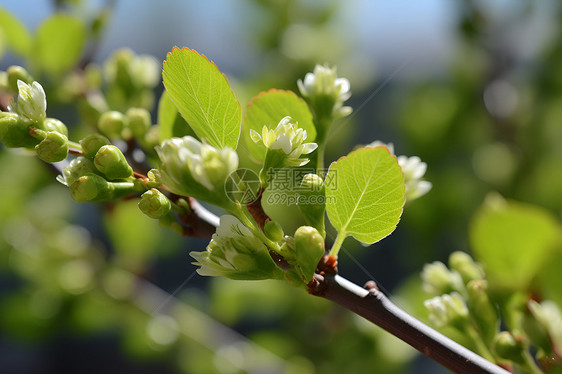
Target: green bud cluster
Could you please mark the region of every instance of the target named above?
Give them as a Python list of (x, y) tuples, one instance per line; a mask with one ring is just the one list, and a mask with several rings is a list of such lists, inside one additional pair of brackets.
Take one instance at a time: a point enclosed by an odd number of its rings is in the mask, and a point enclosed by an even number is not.
[(158, 61), (151, 56), (145, 55), (136, 55), (131, 49), (120, 49), (107, 59), (103, 66), (103, 77), (107, 86), (106, 95), (107, 101), (112, 103), (112, 107), (125, 111), (126, 108), (135, 107), (149, 109), (153, 106), (154, 100), (153, 88), (159, 83), (160, 77), (160, 67)]
[(490, 296), (488, 290), (488, 286), (482, 266), (474, 261), (468, 254), (461, 252), (453, 252), (449, 258), (449, 268), (441, 262), (435, 262), (425, 265), (421, 274), (423, 290), (434, 297), (424, 303), (429, 312), (430, 321), (437, 327), (451, 327), (471, 338), (478, 337), (478, 345), (481, 350), (480, 354), (490, 358), (490, 351), (494, 340), (499, 331), (500, 323), (497, 307)]
[(34, 81), (26, 70), (18, 66), (11, 66), (6, 73), (9, 87), (17, 92), (17, 96), (14, 102), (9, 106), (10, 112), (0, 112), (0, 139), (7, 148), (34, 148), (38, 157), (43, 161), (51, 163), (61, 161), (67, 157), (69, 148), (68, 139), (68, 131), (66, 127), (60, 120), (46, 117), (46, 110), (47, 104), (45, 92), (39, 83)]

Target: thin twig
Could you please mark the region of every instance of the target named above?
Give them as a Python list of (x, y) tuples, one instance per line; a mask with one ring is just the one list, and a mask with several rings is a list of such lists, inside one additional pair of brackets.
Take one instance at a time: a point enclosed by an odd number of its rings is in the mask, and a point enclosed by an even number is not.
[(387, 331), (418, 350), (428, 357), (455, 372), (461, 374), (509, 374), (509, 372), (492, 363), (436, 331), (410, 315), (391, 302), (378, 288), (371, 285), (369, 289), (362, 288), (338, 275), (325, 277), (315, 274), (316, 286), (310, 293), (334, 302), (363, 317)]

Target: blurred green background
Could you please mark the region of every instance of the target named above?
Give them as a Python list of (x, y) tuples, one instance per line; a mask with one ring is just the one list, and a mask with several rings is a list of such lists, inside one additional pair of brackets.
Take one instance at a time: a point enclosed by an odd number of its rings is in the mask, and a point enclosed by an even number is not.
[[(125, 46), (140, 54), (149, 54), (161, 61), (174, 45), (188, 46), (210, 57), (227, 76), (243, 108), (258, 92), (274, 87), (296, 91), (296, 83), (319, 62), (338, 66), (338, 74), (351, 80), (353, 115), (337, 124), (328, 148), (327, 163), (336, 159), (356, 146), (378, 140), (394, 143), (397, 154), (416, 155), (429, 164), (426, 178), (434, 184), (430, 194), (406, 206), (401, 222), (392, 236), (366, 249), (347, 240), (340, 259), (340, 274), (360, 284), (376, 277), (395, 302), (419, 318), (425, 319), (418, 277), (424, 263), (445, 259), (454, 250), (470, 251), (467, 233), (471, 217), (491, 190), (512, 199), (540, 205), (560, 217), (562, 204), (562, 4), (556, 1), (378, 1), (262, 0), (172, 1), (5, 0), (0, 4), (33, 30), (53, 12), (70, 12), (90, 25), (97, 16), (103, 24), (99, 42), (86, 45), (95, 62), (101, 63), (117, 49)], [(55, 183), (52, 171), (32, 156), (0, 148), (0, 373), (132, 372), (137, 373), (432, 373), (447, 372), (388, 334), (333, 305), (276, 282), (243, 282), (198, 277), (187, 253), (205, 248), (205, 240), (180, 238), (139, 213), (135, 200), (106, 205), (74, 204), (64, 186)], [(81, 132), (77, 109), (57, 98), (57, 80), (40, 80), (47, 91), (49, 116), (61, 118), (70, 128), (70, 134)], [(290, 231), (301, 224), (279, 207), (271, 206), (266, 209)], [(7, 50), (0, 61), (0, 69), (23, 62)]]

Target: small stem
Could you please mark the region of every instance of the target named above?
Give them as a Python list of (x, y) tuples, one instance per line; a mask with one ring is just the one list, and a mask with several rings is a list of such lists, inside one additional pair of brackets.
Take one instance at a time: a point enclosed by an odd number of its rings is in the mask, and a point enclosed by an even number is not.
[(337, 235), (332, 247), (329, 252), (329, 256), (332, 256), (336, 258), (342, 245), (344, 240), (345, 240), (345, 236), (340, 234), (342, 233), (340, 231)]
[(527, 370), (533, 374), (544, 374), (543, 370), (540, 369), (531, 355), (526, 349), (523, 353), (523, 357), (525, 361), (526, 366), (525, 364)]
[(319, 171), (323, 169), (324, 169), (324, 160), (325, 146), (325, 142), (323, 141), (319, 143), (318, 142), (317, 155), (317, 165), (316, 170), (317, 168), (317, 174), (319, 174)]
[(69, 140), (68, 143), (69, 147), (71, 147), (77, 150), (82, 151), (82, 147), (80, 143), (72, 141)]
[(488, 360), (492, 362), (496, 362), (496, 359), (487, 346), (479, 333), (475, 329), (472, 325), (469, 325), (466, 330), (471, 338), (474, 342), (479, 353), (481, 355)]

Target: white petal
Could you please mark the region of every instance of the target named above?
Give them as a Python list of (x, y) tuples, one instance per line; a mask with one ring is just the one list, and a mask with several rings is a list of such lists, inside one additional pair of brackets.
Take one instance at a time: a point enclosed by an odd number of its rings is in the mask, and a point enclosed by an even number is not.
[(290, 138), (287, 134), (283, 133), (279, 134), (277, 138), (270, 148), (273, 149), (280, 149), (286, 154), (287, 154), (291, 153), (292, 149), (292, 143)]
[(260, 135), (256, 130), (252, 129), (250, 129), (250, 136), (252, 140), (256, 143), (257, 143), (261, 140), (261, 136)]
[(317, 143), (312, 142), (310, 143), (306, 143), (301, 145), (301, 154), (308, 154), (312, 152), (317, 149), (318, 145)]
[[(183, 143), (183, 146), (187, 148), (191, 153), (199, 154), (201, 152), (201, 148), (202, 144), (196, 139), (190, 136), (186, 136), (180, 139)], [(178, 138), (174, 138), (172, 139), (176, 139)]]

